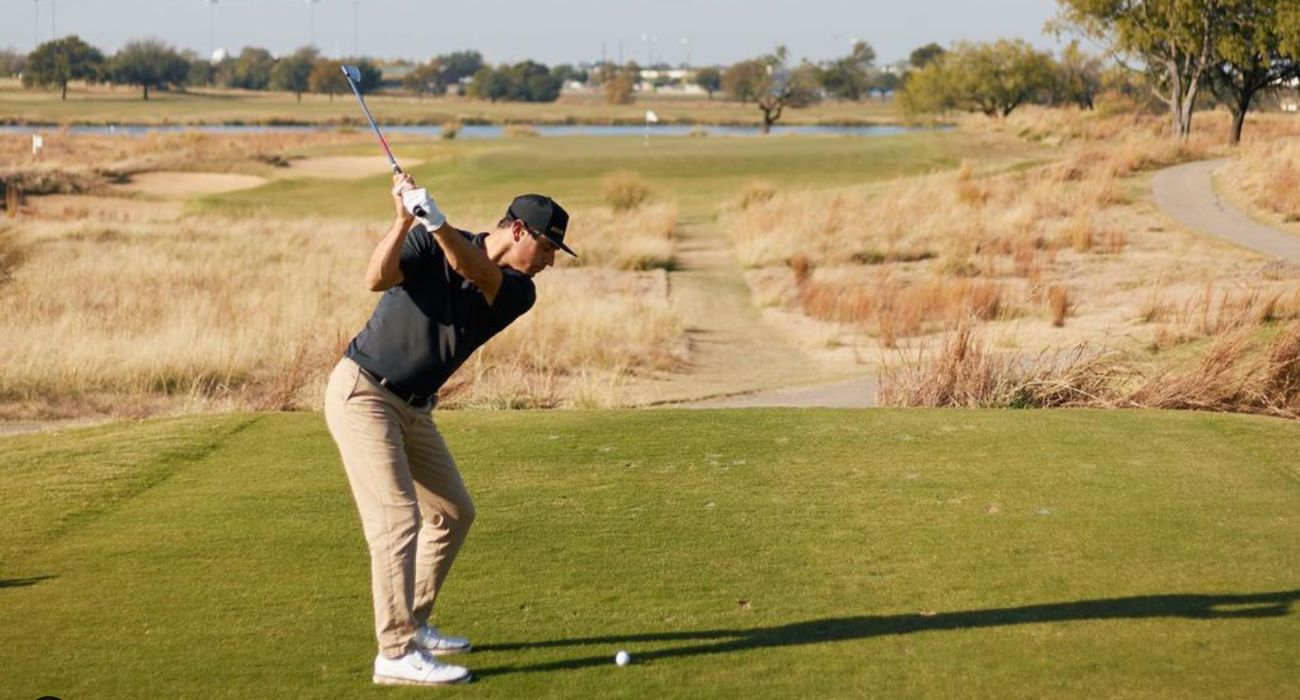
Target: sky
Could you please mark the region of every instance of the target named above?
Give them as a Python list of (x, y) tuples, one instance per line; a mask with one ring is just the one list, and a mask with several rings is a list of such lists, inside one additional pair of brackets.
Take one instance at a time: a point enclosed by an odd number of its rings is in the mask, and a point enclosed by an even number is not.
[(1056, 0), (579, 0), (217, 0), (213, 5), (207, 0), (0, 0), (0, 47), (26, 52), (55, 35), (75, 34), (110, 54), (130, 40), (151, 37), (206, 55), (214, 45), (236, 54), (244, 46), (261, 46), (279, 55), (313, 43), (329, 56), (361, 55), (419, 60), (456, 50), (477, 49), (491, 63), (533, 60), (550, 65), (606, 59), (655, 63), (728, 64), (769, 52), (779, 43), (788, 46), (792, 58), (818, 61), (845, 55), (856, 38), (873, 45), (881, 63), (906, 58), (913, 48), (934, 41), (946, 47), (957, 40), (1025, 39), (1041, 48), (1056, 48), (1057, 41), (1043, 32), (1044, 23), (1056, 13)]

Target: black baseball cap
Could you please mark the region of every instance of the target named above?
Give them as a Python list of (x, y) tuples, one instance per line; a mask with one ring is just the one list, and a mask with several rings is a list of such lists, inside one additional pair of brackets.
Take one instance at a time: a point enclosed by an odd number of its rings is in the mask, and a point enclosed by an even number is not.
[(552, 199), (544, 195), (532, 194), (525, 194), (516, 197), (509, 206), (506, 214), (509, 219), (522, 221), (533, 233), (544, 237), (556, 246), (574, 257), (579, 256), (563, 242), (569, 219), (568, 212)]

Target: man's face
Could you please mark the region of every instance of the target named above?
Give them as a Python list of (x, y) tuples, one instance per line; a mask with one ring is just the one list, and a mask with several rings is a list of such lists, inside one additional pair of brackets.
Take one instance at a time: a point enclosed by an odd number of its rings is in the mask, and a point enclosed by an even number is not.
[(516, 220), (514, 224), (519, 233), (515, 248), (517, 252), (516, 261), (516, 268), (531, 277), (554, 264), (557, 247), (547, 239), (530, 231), (522, 221)]

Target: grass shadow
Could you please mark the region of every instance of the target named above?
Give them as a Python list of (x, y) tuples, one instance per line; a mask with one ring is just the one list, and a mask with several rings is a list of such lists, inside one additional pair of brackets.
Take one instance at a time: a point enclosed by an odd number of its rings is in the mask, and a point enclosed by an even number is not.
[[(837, 642), (930, 631), (952, 631), (1026, 624), (1115, 619), (1180, 618), (1205, 620), (1279, 617), (1288, 615), (1300, 595), (1300, 589), (1267, 593), (1211, 595), (1182, 594), (1141, 596), (944, 613), (828, 618), (772, 627), (622, 635), (477, 646), (476, 650), (485, 652), (595, 645), (623, 646), (637, 643), (696, 642), (686, 645), (638, 653), (635, 658), (640, 662), (768, 648)], [(610, 653), (522, 666), (507, 666), (474, 670), (477, 677), (586, 668), (610, 664)]]
[(0, 589), (28, 587), (35, 585), (46, 580), (57, 578), (57, 575), (42, 575), (40, 576), (6, 579), (0, 579)]

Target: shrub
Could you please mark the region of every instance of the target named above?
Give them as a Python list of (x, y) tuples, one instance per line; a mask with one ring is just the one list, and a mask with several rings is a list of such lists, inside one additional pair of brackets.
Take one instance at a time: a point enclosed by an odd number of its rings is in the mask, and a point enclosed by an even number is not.
[(651, 192), (644, 178), (637, 172), (628, 170), (612, 171), (604, 176), (601, 184), (602, 196), (612, 209), (618, 212), (632, 211), (638, 208), (650, 198)]

